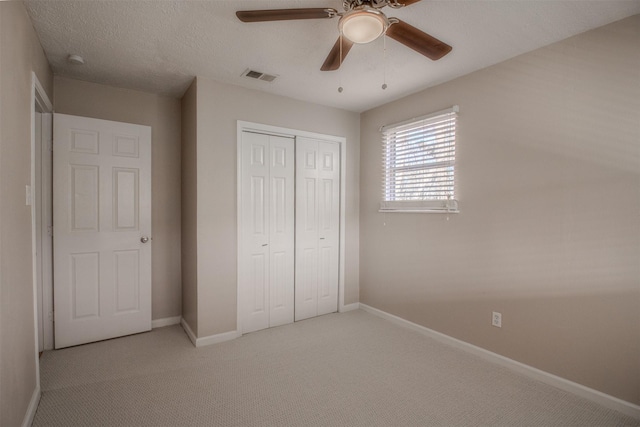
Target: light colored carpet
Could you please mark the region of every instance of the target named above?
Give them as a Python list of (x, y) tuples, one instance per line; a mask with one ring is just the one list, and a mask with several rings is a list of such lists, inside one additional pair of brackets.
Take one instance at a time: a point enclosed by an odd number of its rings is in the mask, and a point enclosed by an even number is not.
[(246, 335), (233, 341), (196, 349), (179, 326), (156, 329), (151, 332), (62, 350), (45, 352), (41, 360), (42, 397), (34, 421), (35, 426), (360, 426), (639, 426), (640, 421), (528, 378), (362, 311), (354, 311), (343, 314), (334, 314)]

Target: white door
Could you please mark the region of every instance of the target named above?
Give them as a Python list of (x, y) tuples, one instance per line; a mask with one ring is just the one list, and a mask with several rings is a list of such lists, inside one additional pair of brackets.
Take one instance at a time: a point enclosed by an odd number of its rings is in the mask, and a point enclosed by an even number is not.
[(61, 348), (151, 330), (151, 127), (58, 114), (54, 114), (53, 212), (54, 220), (54, 290), (55, 348)]
[(338, 311), (339, 258), (340, 150), (338, 143), (323, 141), (299, 137), (296, 141), (296, 257), (295, 290), (295, 321)]
[(294, 306), (294, 140), (290, 138), (247, 132), (243, 132), (241, 152), (241, 208), (242, 214), (240, 276), (239, 281), (242, 301), (241, 306), (243, 311), (242, 330), (245, 333), (293, 322)]

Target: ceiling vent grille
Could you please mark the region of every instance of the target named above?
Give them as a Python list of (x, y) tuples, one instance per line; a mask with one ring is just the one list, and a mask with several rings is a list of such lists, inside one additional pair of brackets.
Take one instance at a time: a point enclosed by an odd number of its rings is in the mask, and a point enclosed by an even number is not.
[(268, 82), (272, 82), (279, 76), (275, 75), (272, 75), (253, 70), (249, 69), (246, 69), (242, 74), (242, 76), (254, 79), (262, 80)]

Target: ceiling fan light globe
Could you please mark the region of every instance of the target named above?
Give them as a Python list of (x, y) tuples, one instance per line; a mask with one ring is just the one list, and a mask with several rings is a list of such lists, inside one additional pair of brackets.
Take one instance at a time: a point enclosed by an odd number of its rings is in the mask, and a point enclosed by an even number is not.
[(344, 37), (357, 44), (365, 44), (373, 41), (385, 32), (389, 24), (385, 15), (378, 11), (374, 10), (365, 9), (363, 10), (355, 10), (344, 15), (339, 22), (339, 28)]

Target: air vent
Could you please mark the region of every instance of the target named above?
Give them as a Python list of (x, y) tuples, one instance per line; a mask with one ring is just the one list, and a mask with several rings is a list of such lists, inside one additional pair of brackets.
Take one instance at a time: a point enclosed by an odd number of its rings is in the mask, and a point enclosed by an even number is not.
[(269, 82), (271, 82), (275, 80), (277, 76), (273, 75), (265, 74), (261, 74), (263, 75), (259, 78), (262, 80)]
[(246, 73), (246, 77), (248, 77), (258, 79), (264, 74), (256, 71), (251, 70)]
[(279, 76), (275, 75), (272, 75), (253, 70), (249, 69), (246, 69), (242, 74), (242, 76), (255, 79), (262, 80), (268, 82), (272, 82)]

